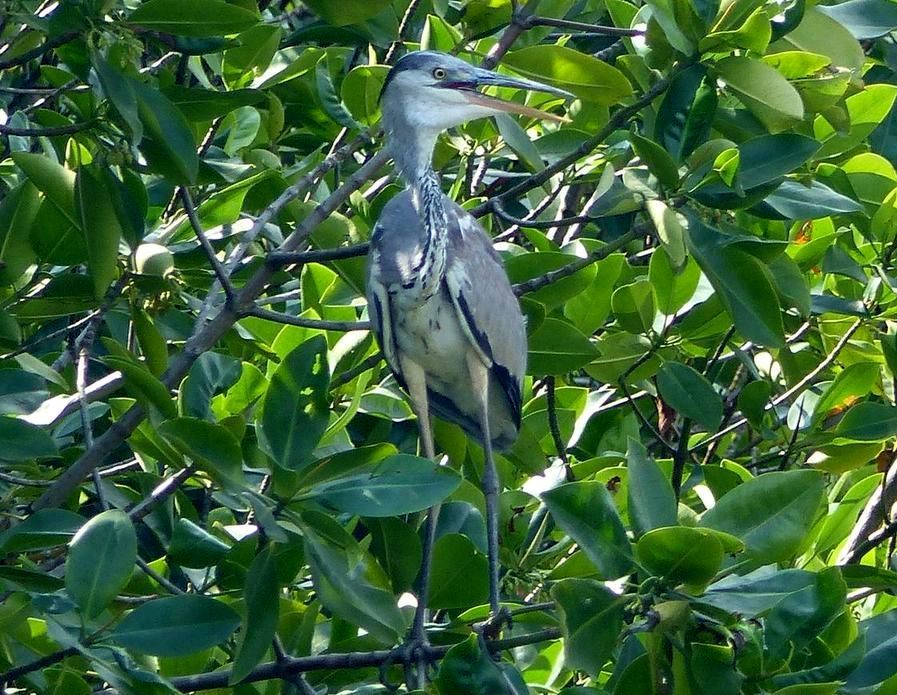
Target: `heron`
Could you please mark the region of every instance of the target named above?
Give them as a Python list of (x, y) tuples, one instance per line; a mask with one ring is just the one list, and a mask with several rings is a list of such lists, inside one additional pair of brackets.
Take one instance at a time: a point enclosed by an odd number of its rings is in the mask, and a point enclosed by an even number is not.
[[(395, 379), (407, 392), (419, 424), (420, 444), (425, 457), (436, 460), (429, 414), (457, 424), (483, 446), (485, 462), (481, 481), (486, 503), (490, 620), (500, 620), (498, 541), (498, 477), (492, 451), (507, 449), (517, 438), (521, 416), (521, 392), (527, 354), (525, 322), (505, 270), (488, 234), (475, 218), (444, 194), (430, 160), (440, 132), (471, 120), (506, 112), (555, 121), (566, 120), (554, 114), (483, 93), (484, 88), (495, 86), (542, 92), (570, 99), (571, 93), (527, 79), (511, 77), (473, 66), (456, 57), (434, 51), (418, 51), (404, 55), (387, 74), (380, 97), (386, 147), (408, 188), (387, 202), (371, 235), (367, 289), (369, 314), (376, 338)], [(417, 585), (418, 603), (410, 638), (425, 642), (424, 618), (429, 570), (439, 506), (432, 508), (425, 521), (422, 566)]]

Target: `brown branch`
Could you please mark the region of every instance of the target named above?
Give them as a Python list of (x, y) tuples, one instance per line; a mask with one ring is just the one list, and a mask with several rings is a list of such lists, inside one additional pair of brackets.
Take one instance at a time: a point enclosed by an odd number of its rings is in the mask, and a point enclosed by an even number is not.
[(329, 249), (318, 249), (299, 252), (271, 252), (266, 258), (265, 262), (272, 267), (280, 267), (292, 265), (339, 260), (363, 256), (367, 254), (369, 249), (369, 244), (365, 242), (348, 246)]
[(538, 26), (550, 27), (570, 30), (584, 32), (594, 35), (617, 37), (625, 37), (640, 36), (644, 34), (643, 30), (635, 29), (621, 28), (546, 17), (536, 16), (530, 16), (523, 21), (526, 29)]
[[(265, 663), (253, 669), (241, 683), (288, 678), (295, 674), (321, 670), (374, 668), (386, 664), (404, 664), (417, 658), (402, 646), (393, 649), (364, 652), (337, 653), (303, 657), (288, 657), (282, 660)], [(223, 670), (214, 672), (168, 679), (177, 690), (187, 692), (228, 687), (230, 670)], [(559, 628), (549, 628), (544, 630), (500, 640), (485, 642), (491, 653), (556, 639), (562, 635)], [(452, 645), (426, 647), (426, 657), (433, 661), (443, 658)]]
[[(830, 353), (811, 371), (791, 387), (764, 406), (764, 413), (772, 410), (803, 390), (807, 386), (836, 360), (841, 351), (848, 343), (853, 334), (862, 326), (863, 320), (858, 318), (847, 330), (832, 349)], [(748, 421), (746, 417), (742, 417), (727, 427), (702, 440), (688, 450), (691, 452), (714, 442), (744, 426)]]
[(522, 194), (546, 183), (551, 177), (570, 166), (591, 152), (629, 119), (650, 103), (668, 88), (673, 74), (657, 82), (630, 105), (621, 108), (612, 115), (606, 125), (596, 134), (583, 142), (571, 153), (517, 184), (472, 209), (471, 213), (477, 218), (493, 211), (495, 199), (501, 202), (518, 197)]
[(550, 284), (575, 273), (589, 265), (605, 258), (637, 239), (641, 234), (639, 229), (632, 229), (617, 239), (604, 245), (582, 258), (577, 258), (570, 263), (560, 268), (524, 282), (518, 283), (513, 286), (514, 292), (518, 296), (535, 291)]
[(92, 119), (85, 122), (74, 123), (62, 126), (31, 128), (22, 128), (0, 124), (0, 135), (8, 135), (30, 137), (38, 137), (45, 136), (49, 137), (56, 136), (69, 135), (89, 129), (98, 123), (98, 119)]
[[(246, 283), (235, 299), (233, 307), (226, 307), (210, 321), (200, 327), (187, 341), (182, 352), (172, 358), (162, 380), (168, 388), (173, 388), (181, 381), (197, 358), (212, 347), (234, 324), (241, 314), (241, 309), (251, 304), (263, 291), (273, 271), (267, 266), (262, 266)], [(86, 451), (58, 477), (52, 486), (31, 505), (34, 511), (63, 504), (90, 472), (104, 461), (136, 428), (146, 415), (141, 405), (134, 405), (117, 421), (95, 441), (94, 446)], [(288, 252), (294, 250), (306, 241), (315, 228), (347, 200), (350, 195), (383, 166), (388, 157), (384, 151), (374, 156), (354, 173), (309, 215), (303, 220), (283, 243), (279, 250)]]
[(198, 218), (195, 206), (187, 187), (180, 187), (180, 194), (181, 202), (196, 236), (215, 273), (217, 280), (223, 288), (228, 302), (234, 302), (236, 292), (228, 274), (222, 264), (204, 231)]
[(244, 311), (243, 315), (262, 319), (288, 325), (325, 330), (342, 331), (346, 332), (358, 330), (371, 330), (371, 322), (361, 321), (332, 321), (317, 319), (310, 319), (264, 309), (260, 307), (255, 307)]

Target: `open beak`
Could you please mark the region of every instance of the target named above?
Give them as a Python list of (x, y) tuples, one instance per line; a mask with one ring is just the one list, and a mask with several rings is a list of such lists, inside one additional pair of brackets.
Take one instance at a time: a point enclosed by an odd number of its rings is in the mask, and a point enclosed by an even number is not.
[(567, 118), (545, 111), (484, 94), (477, 90), (490, 86), (505, 87), (547, 93), (569, 99), (577, 98), (572, 93), (528, 79), (508, 77), (489, 70), (481, 69), (474, 69), (471, 83), (453, 85), (465, 94), (471, 103), (505, 112), (514, 113), (539, 119), (557, 122), (569, 122)]

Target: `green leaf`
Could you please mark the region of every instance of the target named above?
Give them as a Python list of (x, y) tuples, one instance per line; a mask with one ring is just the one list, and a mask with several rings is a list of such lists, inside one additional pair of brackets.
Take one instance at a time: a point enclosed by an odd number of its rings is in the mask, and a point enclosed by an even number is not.
[(716, 65), (717, 74), (745, 106), (772, 132), (778, 132), (789, 128), (804, 118), (803, 102), (798, 92), (780, 73), (770, 66), (758, 60), (744, 56), (732, 56), (720, 60)]
[(694, 151), (695, 147), (707, 140), (717, 106), (717, 96), (716, 89), (706, 83), (705, 77), (707, 70), (705, 66), (698, 64), (689, 66), (674, 76), (661, 102), (654, 127), (654, 140), (668, 151), (676, 162), (680, 162)]
[(688, 365), (678, 362), (665, 362), (658, 371), (657, 378), (658, 390), (665, 403), (682, 415), (699, 423), (709, 430), (713, 430), (718, 427), (723, 415), (723, 406), (721, 397), (706, 378)]
[(6, 193), (5, 197), (0, 203), (0, 285), (11, 285), (19, 279), (35, 259), (35, 252), (30, 241), (31, 227), (41, 205), (37, 187), (30, 182), (24, 182)]
[(817, 579), (815, 573), (800, 569), (773, 570), (769, 568), (761, 568), (743, 576), (729, 575), (709, 586), (703, 595), (701, 600), (728, 612), (739, 613), (748, 619), (764, 615), (788, 597), (813, 585)]
[(862, 211), (862, 206), (856, 201), (835, 191), (818, 181), (810, 181), (808, 185), (788, 179), (784, 181), (760, 203), (750, 210), (753, 214), (767, 218), (789, 220), (818, 219), (841, 213), (850, 213)]
[(724, 558), (723, 544), (714, 534), (702, 529), (688, 527), (672, 526), (674, 527), (657, 528), (647, 532), (639, 539), (635, 547), (636, 557), (639, 563), (652, 573), (662, 577), (675, 584), (684, 583), (699, 587), (710, 581), (720, 569)]
[(87, 522), (72, 539), (65, 567), (65, 580), (67, 592), (78, 605), (87, 621), (95, 618), (112, 602), (131, 577), (137, 557), (137, 537), (132, 522), (126, 514), (119, 510), (108, 510), (99, 514)]
[(342, 0), (338, 3), (334, 3), (327, 0), (305, 0), (305, 4), (316, 14), (329, 24), (335, 26), (343, 26), (362, 22), (375, 16), (389, 6), (389, 0)]
[(579, 545), (596, 567), (603, 579), (615, 579), (627, 573), (632, 565), (631, 547), (612, 500), (604, 484), (592, 480), (563, 484), (543, 494), (543, 500), (558, 525)]
[(885, 35), (897, 28), (897, 4), (888, 0), (850, 0), (831, 6), (817, 5), (818, 11), (833, 19), (846, 28), (857, 40), (877, 38)]
[(242, 363), (233, 357), (216, 352), (204, 352), (194, 363), (180, 391), (181, 404), (185, 414), (199, 418), (212, 419), (211, 401), (217, 395), (225, 392), (237, 383), (240, 378), (243, 367)]
[(329, 416), (329, 406), (327, 398), (329, 375), (327, 363), (327, 345), (324, 336), (315, 336), (303, 343), (288, 354), (274, 373), (263, 404), (263, 415), (260, 423), (264, 440), (278, 464), (290, 470), (299, 470), (311, 464), (311, 454), (327, 427)]
[(691, 644), (690, 665), (698, 691), (704, 695), (727, 695), (741, 692), (741, 684), (744, 678), (735, 668), (736, 655), (734, 648), (730, 645), (707, 644), (696, 642)]
[(221, 483), (238, 486), (242, 481), (242, 451), (236, 437), (226, 427), (193, 417), (181, 417), (161, 423), (156, 430), (173, 446), (181, 453), (189, 457)]
[(115, 344), (112, 340), (103, 339), (104, 345), (114, 353), (103, 358), (104, 362), (112, 368), (121, 371), (127, 385), (137, 397), (145, 400), (157, 408), (165, 417), (172, 418), (177, 416), (177, 407), (164, 384), (150, 372), (144, 363), (138, 361), (122, 347)]
[(112, 282), (118, 275), (118, 248), (122, 233), (122, 227), (117, 216), (115, 207), (107, 188), (109, 174), (98, 166), (83, 166), (78, 169), (75, 184), (75, 198), (76, 208), (86, 239), (88, 255), (88, 266), (94, 285), (94, 290), (96, 298), (102, 298)]
[(673, 526), (677, 523), (677, 502), (670, 481), (653, 459), (649, 456), (647, 450), (637, 439), (629, 438), (627, 452), (628, 486), (628, 513), (631, 524), (637, 536), (658, 527)]
[(750, 254), (736, 247), (723, 245), (724, 235), (704, 225), (696, 217), (689, 222), (688, 238), (690, 250), (715, 289), (739, 331), (747, 338), (771, 347), (784, 346), (784, 327), (779, 302), (770, 272), (765, 264)]
[(834, 410), (842, 410), (861, 396), (865, 396), (871, 392), (875, 384), (881, 379), (881, 367), (878, 363), (870, 362), (858, 362), (843, 369), (828, 386), (816, 403), (813, 412), (813, 424), (817, 425)]
[(98, 52), (91, 52), (91, 61), (98, 76), (104, 93), (126, 124), (131, 133), (133, 145), (138, 146), (143, 136), (143, 126), (140, 120), (138, 112), (137, 96), (132, 79), (123, 74), (119, 69), (111, 64)]
[(441, 662), (435, 684), (441, 693), (463, 693), (467, 695), (514, 695), (504, 675), (499, 667), (488, 653), (482, 648), (483, 642), (476, 634), (470, 634), (467, 639), (451, 647)]
[(594, 344), (568, 322), (553, 318), (546, 318), (530, 337), (528, 342), (529, 354), (527, 368), (527, 374), (565, 374), (587, 364), (599, 355)]
[(270, 544), (254, 558), (246, 578), (244, 597), (246, 608), (246, 616), (242, 633), (242, 637), (228, 682), (232, 685), (242, 681), (262, 659), (271, 646), (277, 627), (279, 616), (279, 588), (276, 561), (272, 546)]
[(353, 68), (344, 78), (340, 87), (340, 98), (355, 120), (369, 126), (375, 124), (380, 112), (379, 97), (388, 72), (387, 66), (373, 65), (360, 65)]
[(203, 650), (216, 645), (228, 638), (240, 624), (240, 618), (234, 610), (221, 601), (201, 595), (184, 594), (150, 601), (141, 605), (128, 614), (113, 631), (111, 636), (114, 642), (128, 649), (157, 656), (182, 656)]
[(224, 0), (192, 0), (188, 2), (179, 2), (179, 0), (148, 0), (139, 5), (128, 17), (129, 23), (149, 30), (184, 36), (199, 37), (212, 37), (238, 33), (258, 23), (259, 19), (257, 14), (238, 5), (229, 3)]
[(358, 542), (334, 520), (320, 512), (309, 511), (302, 514), (302, 526), (306, 557), (310, 567), (315, 588), (323, 605), (343, 619), (364, 628), (377, 640), (391, 645), (405, 629), (405, 621), (396, 604), (388, 578), (370, 554), (359, 546)]
[(881, 441), (897, 435), (897, 407), (866, 401), (855, 405), (849, 409), (834, 431), (838, 436), (859, 441)]
[(252, 89), (239, 89), (227, 92), (196, 88), (190, 88), (173, 85), (164, 89), (163, 93), (171, 102), (189, 121), (198, 122), (203, 122), (226, 116), (234, 110), (243, 106), (253, 106), (266, 99), (263, 91)]
[(629, 82), (621, 72), (609, 64), (594, 57), (566, 47), (555, 45), (537, 45), (509, 52), (501, 62), (524, 76), (550, 83), (574, 93), (583, 100), (604, 105), (611, 105), (632, 94), (632, 89)]
[(630, 333), (639, 334), (646, 334), (651, 331), (656, 313), (653, 291), (650, 282), (646, 279), (640, 279), (633, 283), (625, 285), (615, 290), (612, 296), (612, 309), (620, 327)]
[(712, 509), (705, 512), (700, 522), (700, 526), (721, 530), (736, 536), (745, 543), (747, 556), (758, 563), (786, 561), (801, 546), (812, 525), (824, 491), (824, 479), (818, 472), (807, 470), (765, 473), (738, 486), (723, 496)]
[(865, 57), (863, 49), (859, 43), (842, 24), (822, 13), (817, 7), (808, 7), (804, 13), (799, 25), (771, 47), (781, 50), (795, 50), (824, 55), (830, 58), (834, 66), (846, 68), (859, 73), (863, 65)]
[(59, 452), (53, 439), (42, 429), (23, 420), (11, 417), (0, 416), (0, 441), (4, 442), (0, 450), (0, 462), (20, 462), (59, 457)]
[(41, 509), (30, 515), (21, 522), (5, 530), (0, 536), (0, 550), (4, 553), (14, 553), (26, 551), (45, 549), (68, 543), (77, 531), (86, 522), (83, 517), (67, 510), (59, 509)]
[(823, 144), (819, 152), (819, 157), (827, 157), (850, 150), (866, 139), (889, 114), (897, 97), (897, 86), (889, 84), (870, 84), (861, 91), (846, 98), (845, 102), (849, 126), (846, 133), (838, 123), (833, 124), (822, 115), (817, 116), (813, 125), (814, 136)]
[(839, 568), (829, 567), (815, 574), (814, 580), (810, 585), (791, 594), (778, 603), (765, 618), (764, 640), (772, 658), (785, 658), (791, 649), (802, 649), (812, 641), (839, 615), (844, 611), (847, 587), (841, 577)]
[(314, 487), (307, 495), (343, 512), (371, 517), (386, 517), (412, 513), (426, 509), (444, 500), (460, 485), (461, 479), (452, 469), (413, 455), (397, 454), (385, 459), (368, 472), (328, 481)]
[(866, 652), (859, 664), (846, 679), (846, 686), (851, 691), (879, 684), (897, 674), (897, 610), (891, 609), (862, 621), (860, 625), (860, 634), (865, 637)]
[(439, 538), (434, 547), (429, 589), (428, 607), (434, 609), (451, 609), (464, 608), (484, 603), (488, 597), (488, 562), (485, 556), (477, 550), (468, 537), (455, 533), (449, 533)]
[(198, 525), (185, 518), (179, 518), (176, 523), (172, 532), (167, 555), (171, 562), (189, 568), (200, 568), (212, 566), (222, 558), (229, 550), (230, 546)]
[(669, 153), (662, 147), (654, 141), (633, 132), (629, 136), (633, 149), (642, 161), (662, 185), (672, 189), (676, 188), (679, 182), (679, 173), (677, 165)]
[[(135, 80), (133, 85), (137, 98), (139, 118), (147, 135), (152, 138), (152, 142), (144, 140), (142, 144), (144, 152), (151, 163), (158, 164), (161, 170), (181, 184), (191, 184), (195, 182), (199, 167), (196, 142), (189, 124), (182, 113), (164, 96), (158, 91)], [(182, 6), (188, 6), (192, 3), (181, 3)], [(152, 0), (168, 2), (170, 0)]]
[(555, 602), (560, 616), (562, 633), (564, 640), (564, 659), (567, 667), (585, 671), (594, 677), (599, 673), (614, 649), (622, 627), (626, 599), (615, 594), (596, 580), (571, 578), (556, 583), (551, 590), (551, 595)]

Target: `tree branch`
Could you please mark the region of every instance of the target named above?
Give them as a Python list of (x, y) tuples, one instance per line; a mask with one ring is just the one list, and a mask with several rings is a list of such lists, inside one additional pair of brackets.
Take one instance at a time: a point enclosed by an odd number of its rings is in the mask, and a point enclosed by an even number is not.
[(596, 134), (582, 143), (571, 153), (501, 193), (495, 197), (473, 208), (470, 213), (476, 217), (480, 217), (492, 211), (495, 199), (502, 202), (516, 197), (545, 183), (553, 176), (571, 165), (591, 152), (617, 129), (666, 90), (676, 73), (675, 71), (671, 75), (659, 80), (631, 105), (620, 108), (611, 117), (606, 125)]
[[(337, 653), (303, 657), (288, 657), (280, 661), (269, 662), (256, 667), (241, 683), (287, 678), (295, 674), (321, 670), (342, 669), (374, 668), (386, 664), (404, 664), (416, 657), (402, 646), (393, 649), (364, 652)], [(174, 687), (184, 692), (228, 687), (230, 669), (209, 673), (168, 679)], [(491, 653), (556, 639), (562, 635), (559, 628), (549, 628), (544, 630), (495, 641), (486, 641), (487, 647)], [(428, 660), (437, 660), (444, 657), (452, 645), (427, 647)]]
[(0, 124), (0, 135), (7, 135), (31, 137), (71, 135), (89, 129), (97, 124), (98, 119), (91, 119), (91, 120), (62, 126), (29, 128), (23, 128)]
[(343, 331), (370, 330), (371, 326), (370, 322), (360, 321), (353, 322), (349, 321), (331, 321), (316, 319), (309, 319), (269, 310), (258, 307), (254, 307), (243, 312), (243, 316), (249, 316), (288, 325), (326, 330)]
[(584, 32), (595, 35), (617, 37), (630, 37), (643, 35), (644, 31), (637, 29), (631, 29), (600, 25), (547, 17), (536, 16), (532, 16), (523, 20), (525, 27), (530, 28), (538, 26), (550, 27), (570, 30)]
[(575, 273), (591, 264), (603, 259), (640, 237), (640, 230), (632, 229), (617, 239), (599, 248), (582, 258), (577, 258), (570, 263), (558, 269), (524, 282), (518, 283), (513, 286), (514, 292), (518, 296), (534, 291)]

